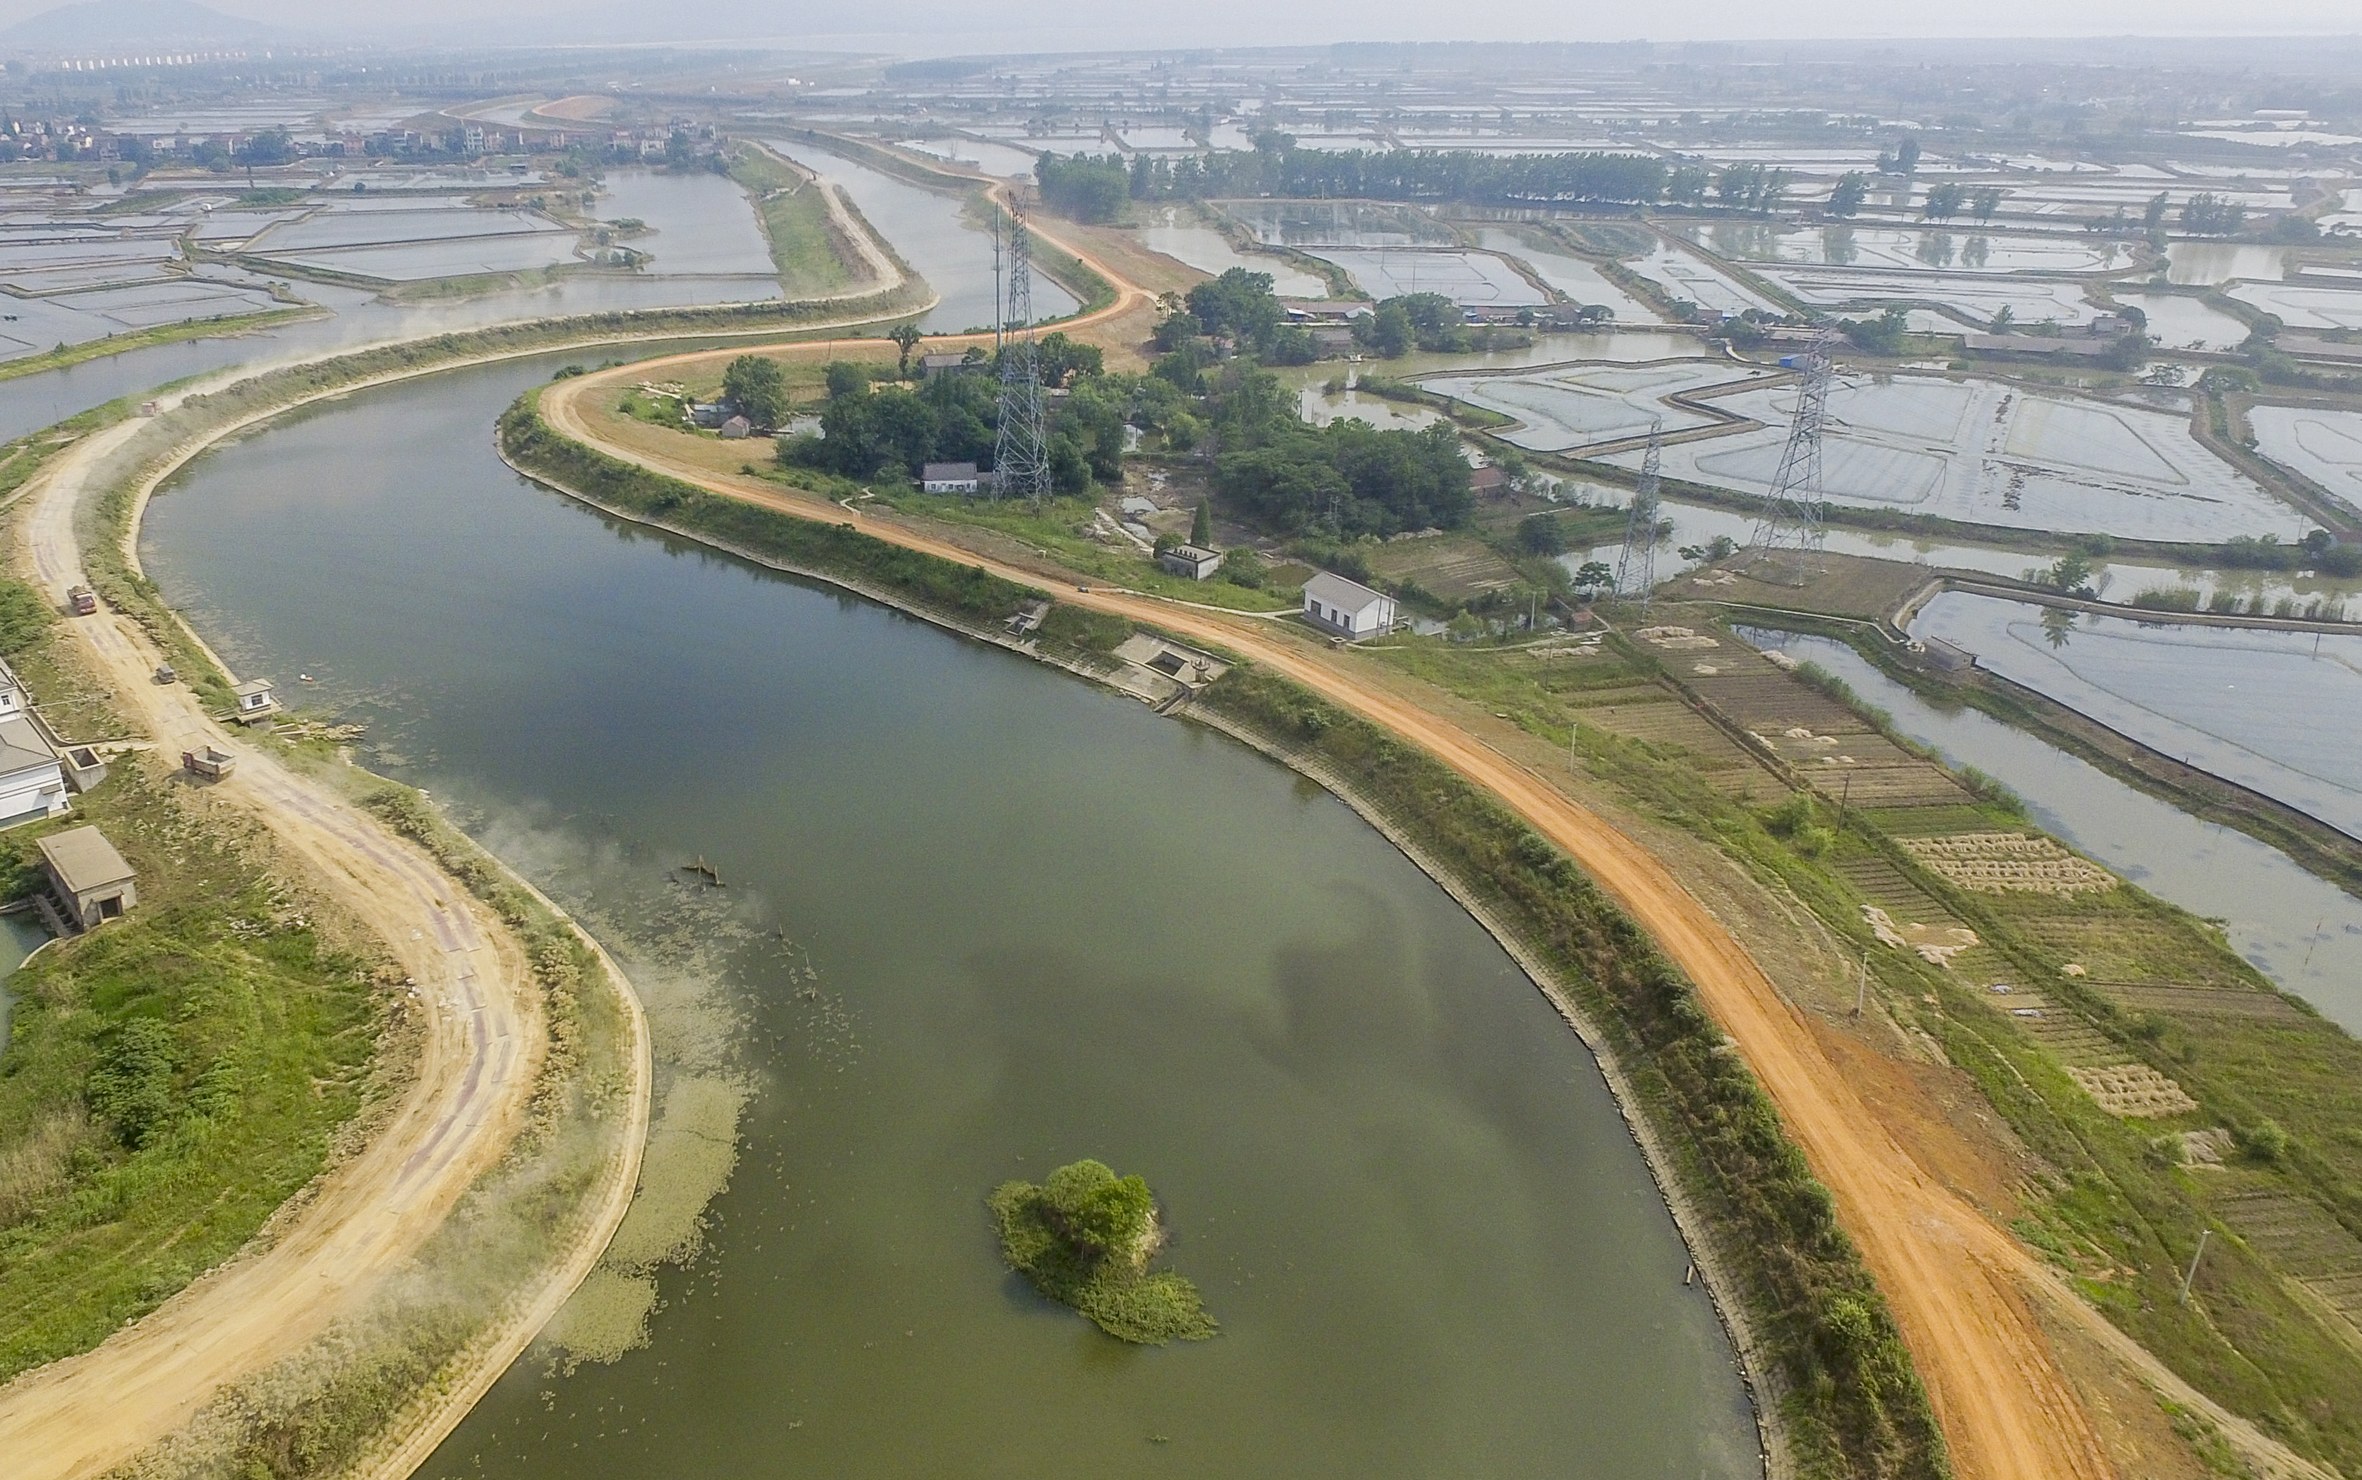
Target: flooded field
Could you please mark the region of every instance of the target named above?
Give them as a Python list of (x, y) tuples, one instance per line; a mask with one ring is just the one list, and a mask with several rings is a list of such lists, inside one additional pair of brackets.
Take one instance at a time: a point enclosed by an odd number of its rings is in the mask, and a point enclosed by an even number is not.
[[(769, 146), (844, 189), (869, 223), (940, 296), (942, 302), (922, 320), (922, 327), (938, 332), (990, 328), (998, 315), (991, 232), (967, 219), (963, 197), (916, 186), (849, 159), (804, 143), (772, 140)], [(1077, 299), (1037, 270), (1032, 277), (1033, 306), (1038, 320), (1068, 316), (1079, 306)]]
[(1652, 307), (1609, 280), (1596, 264), (1567, 252), (1537, 231), (1488, 227), (1479, 231), (1480, 244), (1488, 250), (1516, 258), (1534, 271), (1541, 279), (1579, 305), (1602, 305), (1612, 310), (1617, 324), (1653, 325), (1664, 322)]
[(1658, 284), (1671, 299), (1688, 301), (1704, 309), (1734, 314), (1756, 309), (1777, 313), (1777, 308), (1767, 299), (1747, 289), (1693, 253), (1661, 242), (1649, 255), (1625, 264), (1631, 271)]
[(2136, 292), (2118, 288), (2114, 295), (2119, 303), (2140, 309), (2147, 319), (2147, 332), (2160, 349), (2224, 352), (2238, 348), (2251, 333), (2245, 322), (2195, 299), (2173, 294)]
[(2240, 283), (2226, 290), (2229, 295), (2279, 317), (2287, 327), (2302, 329), (2362, 329), (2362, 287), (2310, 287), (2279, 283)]
[(597, 209), (602, 220), (636, 219), (645, 223), (650, 233), (626, 244), (653, 256), (649, 271), (670, 276), (746, 275), (769, 278), (776, 271), (751, 198), (733, 181), (721, 175), (624, 169), (610, 171), (604, 179)]
[[(597, 926), (654, 994), (661, 1056), (699, 1029), (729, 1042), (750, 1090), (739, 1160), (695, 1268), (666, 1274), (647, 1349), (566, 1375), (520, 1361), (421, 1472), (434, 1480), (726, 1480), (788, 1472), (849, 1476), (1119, 1473), (1514, 1479), (1572, 1470), (1736, 1480), (1757, 1474), (1755, 1436), (1724, 1340), (1595, 1066), (1509, 959), (1433, 884), (1341, 805), (1247, 750), (1054, 672), (852, 599), (609, 523), (515, 478), (492, 457), (489, 416), (552, 364), (474, 370), (346, 399), (207, 455), (156, 501), (143, 547), (151, 570), (241, 672), (318, 677), (306, 701), (369, 723), (367, 755), (457, 807), (480, 837)], [(1123, 1348), (1034, 1296), (1002, 1266), (980, 1199), (995, 1184), (1088, 1154), (1146, 1174), (1168, 1205), (1175, 1265), (1200, 1281), (1224, 1332), (1204, 1346)], [(688, 888), (675, 866), (700, 853), (726, 872), (728, 891)]]
[(1451, 230), (1414, 207), (1360, 202), (1229, 200), (1215, 203), (1218, 209), (1247, 228), (1260, 241), (1289, 246), (1375, 248), (1452, 244)]
[(1439, 294), (1462, 306), (1536, 307), (1547, 301), (1546, 295), (1500, 257), (1484, 252), (1437, 248), (1395, 249), (1360, 249), (1321, 247), (1306, 250), (1344, 269), (1363, 290), (1377, 300), (1415, 294)]
[(1679, 394), (1766, 378), (1778, 372), (1734, 365), (1725, 361), (1687, 361), (1651, 365), (1571, 366), (1512, 376), (1432, 376), (1420, 381), (1424, 388), (1518, 419), (1523, 425), (1503, 433), (1507, 440), (1530, 450), (1560, 452), (1646, 435), (1653, 421), (1661, 421), (1667, 432), (1716, 424), (1713, 415), (1672, 402)]
[(2289, 251), (2284, 247), (2206, 242), (2177, 241), (2169, 249), (2169, 282), (2183, 286), (2213, 286), (2236, 280), (2277, 281), (2283, 276)]
[(1855, 226), (1789, 228), (1741, 223), (1715, 223), (1674, 228), (1674, 234), (1721, 257), (1750, 261), (1914, 271), (1925, 269), (2001, 273), (2027, 271), (2058, 272), (2099, 272), (2131, 265), (2127, 248), (2082, 238), (2023, 236), (1974, 231), (1921, 230)]
[(2247, 415), (2256, 440), (2256, 450), (2269, 459), (2305, 477), (2352, 505), (2362, 508), (2362, 412), (2258, 404)]
[(2021, 330), (2049, 321), (2064, 325), (2090, 324), (2103, 310), (2088, 300), (2082, 283), (1954, 274), (1931, 271), (1911, 274), (1847, 270), (1769, 267), (1762, 274), (1805, 303), (1825, 308), (1868, 307), (1901, 302), (1936, 304), (1960, 321), (1952, 326), (1954, 333), (1963, 325), (1985, 328), (2005, 307)]
[(1139, 230), (1143, 245), (1214, 277), (1237, 267), (1271, 276), (1277, 295), (1289, 298), (1327, 298), (1328, 280), (1276, 256), (1240, 253), (1221, 231), (1177, 207), (1149, 213)]
[(2352, 740), (2362, 729), (2362, 637), (2150, 624), (2119, 617), (2083, 616), (2065, 625), (2022, 603), (1949, 593), (1929, 604), (1913, 624), (1914, 636), (1939, 636), (1977, 654), (1982, 665), (2166, 754), (2280, 800), (2354, 836), (2362, 837), (2362, 750)]
[[(2197, 443), (2184, 414), (2029, 391), (1996, 381), (1885, 376), (1843, 378), (1832, 394), (1824, 450), (1826, 491), (1832, 502), (1934, 515), (1969, 523), (2038, 530), (2104, 532), (2121, 538), (2218, 542), (2240, 534), (2300, 538), (2308, 522)], [(1756, 429), (1665, 448), (1665, 474), (1751, 493), (1768, 493), (1795, 404), (1793, 385), (1741, 392), (1717, 404), (1760, 423)], [(1639, 453), (1615, 453), (1607, 461), (1637, 467)]]
[(2362, 1032), (2362, 902), (2300, 867), (2287, 856), (2232, 829), (2197, 819), (2033, 737), (1975, 711), (1937, 708), (1833, 639), (1750, 631), (1749, 638), (1818, 664), (1846, 681), (1867, 702), (1890, 714), (1902, 734), (1936, 749), (1949, 763), (1983, 770), (2027, 801), (2034, 821), (2146, 890), (2203, 918), (2223, 920), (2231, 948), (2284, 989), (2306, 1000), (2350, 1031)]

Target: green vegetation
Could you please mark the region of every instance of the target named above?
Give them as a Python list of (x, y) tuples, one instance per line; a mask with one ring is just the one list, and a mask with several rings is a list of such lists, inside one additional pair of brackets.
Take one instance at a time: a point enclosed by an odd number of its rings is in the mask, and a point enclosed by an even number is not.
[(1777, 1114), (1678, 972), (1630, 920), (1547, 841), (1433, 759), (1272, 675), (1242, 666), (1217, 681), (1203, 702), (1277, 746), (1351, 779), (1355, 793), (1422, 852), (1449, 872), (1544, 964), (1604, 1035), (1635, 1086), (1639, 1105), (1677, 1161), (1673, 1171), (1704, 1208), (1783, 1391), (1782, 1412), (1804, 1475), (1939, 1476), (1946, 1473), (1941, 1437), (1886, 1305)]
[(1496, 155), (1457, 150), (1334, 151), (1298, 148), (1290, 135), (1270, 131), (1257, 137), (1252, 151), (1227, 150), (1170, 158), (1159, 156), (1043, 156), (1035, 169), (1047, 199), (1054, 188), (1079, 207), (1102, 210), (1122, 201), (1114, 192), (1118, 178), (1131, 200), (1195, 200), (1268, 196), (1307, 199), (1355, 199), (1527, 206), (1564, 206), (1580, 202), (1650, 203), (1659, 198), (1667, 183), (1667, 166), (1654, 156), (1614, 153)]
[(788, 396), (784, 374), (776, 360), (757, 355), (741, 355), (731, 361), (724, 372), (723, 395), (758, 428), (774, 428), (784, 421), (788, 407)]
[(754, 198), (780, 283), (791, 296), (837, 292), (860, 276), (861, 256), (838, 223), (826, 194), (828, 188), (769, 152), (748, 144), (735, 148), (729, 160), (729, 174)]
[[(122, 757), (103, 786), (81, 798), (76, 815), (0, 834), (0, 889), (19, 900), (40, 886), (37, 838), (82, 823), (101, 826), (139, 873), (140, 908), (102, 930), (49, 947), (13, 978), (14, 1020), (0, 1063), (0, 1378), (90, 1347), (232, 1254), (329, 1161), (337, 1133), (383, 1085), (371, 1079), (375, 1046), (390, 1021), (373, 960), (325, 934), (301, 899), (276, 878), (267, 847), (255, 833), (188, 812), (153, 760)], [(0, 647), (32, 673), (56, 662), (45, 604), (27, 586), (0, 582)]]
[(247, 314), (181, 321), (58, 347), (41, 353), (0, 362), (0, 381), (57, 370), (122, 353), (190, 340), (259, 331), (293, 322), (322, 317), (326, 311), (311, 307), (292, 307)]
[(1104, 1164), (1086, 1159), (1060, 1167), (1041, 1186), (1016, 1180), (1000, 1185), (988, 1199), (1007, 1260), (1045, 1296), (1074, 1308), (1109, 1334), (1130, 1342), (1150, 1345), (1211, 1338), (1218, 1329), (1194, 1284), (1178, 1273), (1147, 1269), (1164, 1238), (1146, 1181), (1135, 1175), (1119, 1177)]
[[(2030, 831), (2022, 803), (1985, 778), (1961, 774), (1972, 801), (1852, 808), (1840, 830), (1834, 805), (1801, 792), (1753, 806), (1715, 785), (1704, 754), (1678, 743), (1622, 737), (1592, 718), (1666, 692), (1663, 668), (1632, 647), (1583, 658), (1413, 641), (1384, 650), (1385, 661), (1474, 701), (1560, 748), (1572, 745), (1586, 771), (1646, 813), (1710, 843), (1869, 962), (1874, 995), (1905, 1032), (1924, 1033), (1975, 1083), (2040, 1169), (2026, 1186), (2019, 1235), (2053, 1260), (2099, 1309), (2194, 1384), (2301, 1452), (2349, 1469), (2362, 1457), (2362, 1386), (2330, 1273), (2362, 1261), (2362, 1045), (2297, 1001), (2275, 994), (2211, 926), (2128, 885), (2072, 894), (1968, 891), (1922, 863), (1904, 844), (1917, 836)], [(1865, 904), (1966, 925), (1981, 943), (1947, 970), (1879, 944), (1863, 921)], [(2157, 1074), (2189, 1096), (2196, 1108), (2147, 1116), (2111, 1113), (2067, 1071), (2130, 1065)], [(2219, 1171), (2191, 1164), (2183, 1135), (2226, 1130), (2231, 1143)], [(1997, 980), (2046, 999), (2035, 1018), (2016, 1017), (1987, 986)], [(2204, 1230), (2213, 1234), (2187, 1306), (2178, 1288)], [(1807, 672), (1799, 676), (1827, 696), (1862, 709), (1841, 683)]]

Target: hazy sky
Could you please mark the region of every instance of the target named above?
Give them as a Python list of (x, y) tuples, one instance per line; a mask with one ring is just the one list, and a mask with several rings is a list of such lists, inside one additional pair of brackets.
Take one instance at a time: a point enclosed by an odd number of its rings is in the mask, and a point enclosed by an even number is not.
[[(306, 29), (394, 24), (510, 42), (522, 25), (546, 18), (550, 40), (745, 34), (807, 38), (815, 45), (856, 46), (908, 53), (981, 50), (1068, 50), (1214, 44), (1290, 44), (1336, 40), (1622, 40), (2061, 35), (2352, 34), (2362, 31), (2362, 2), (2345, 0), (1997, 0), (1931, 5), (1921, 0), (1659, 0), (1606, 4), (1590, 0), (873, 0), (853, 6), (834, 0), (408, 0), (396, 5), (321, 4), (319, 0), (214, 0), (221, 11)], [(0, 25), (52, 8), (56, 0), (0, 0)]]

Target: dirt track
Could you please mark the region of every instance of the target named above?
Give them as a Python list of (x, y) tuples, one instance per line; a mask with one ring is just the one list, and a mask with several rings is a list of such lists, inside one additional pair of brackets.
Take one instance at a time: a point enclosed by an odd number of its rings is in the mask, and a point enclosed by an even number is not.
[[(1241, 653), (1416, 744), (1495, 795), (1570, 854), (1641, 923), (1690, 977), (1773, 1098), (1892, 1303), (1935, 1404), (1960, 1475), (1976, 1480), (2042, 1476), (2095, 1480), (2116, 1473), (2023, 1299), (2027, 1288), (2066, 1299), (2083, 1318), (2098, 1319), (2082, 1302), (2062, 1293), (2026, 1252), (1915, 1163), (1829, 1059), (1811, 1029), (1737, 942), (1654, 856), (1544, 780), (1443, 718), (1416, 707), (1357, 673), (1354, 663), (1258, 622), (1122, 591), (1068, 589), (1058, 597)], [(544, 392), (542, 411), (556, 430), (620, 458), (802, 517), (855, 524), (880, 539), (1041, 586), (1042, 573), (1006, 565), (908, 527), (783, 493), (774, 485), (674, 464), (600, 439), (582, 415), (583, 400), (648, 371), (644, 365), (567, 382)]]
[[(417, 1252), (471, 1185), (503, 1157), (523, 1118), (545, 1043), (540, 997), (513, 940), (426, 856), (329, 791), (236, 741), (204, 713), (188, 687), (151, 682), (159, 656), (130, 620), (106, 612), (68, 626), (126, 717), (168, 756), (206, 742), (239, 750), (239, 771), (214, 789), (216, 799), (256, 815), (324, 890), (381, 938), (417, 985), (423, 1044), (413, 1083), (365, 1148), (322, 1179), (267, 1243), (213, 1272), (92, 1351), (28, 1372), (0, 1391), (0, 1452), (11, 1480), (55, 1480), (99, 1474), (181, 1427), (224, 1382), (251, 1374), (299, 1350)], [(96, 435), (64, 453), (33, 487), (18, 563), (54, 601), (82, 577), (73, 513), (94, 468), (142, 425), (134, 421)], [(557, 1261), (564, 1298), (603, 1246), (636, 1181), (638, 1136), (605, 1187), (586, 1255)], [(554, 1303), (547, 1288), (526, 1292), (533, 1333)], [(644, 1117), (646, 1071), (643, 1032), (637, 1101)]]

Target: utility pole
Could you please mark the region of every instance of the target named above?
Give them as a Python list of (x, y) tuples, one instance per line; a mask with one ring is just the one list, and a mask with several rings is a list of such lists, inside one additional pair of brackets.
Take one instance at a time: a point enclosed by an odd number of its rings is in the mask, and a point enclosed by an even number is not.
[(1853, 773), (1847, 772), (1841, 788), (1841, 799), (1840, 812), (1835, 829), (1841, 838), (1845, 828), (1850, 797), (1850, 785)]
[(1862, 1017), (1866, 1009), (1866, 995), (1869, 972), (1868, 956), (1865, 952), (1861, 959), (1859, 976), (1857, 986), (1857, 999), (1851, 1014), (1855, 1019)]
[(2196, 1273), (2212, 1229), (2202, 1229), (2200, 1238), (2192, 1260), (2182, 1282), (2177, 1303), (2183, 1305), (2187, 1304)]

